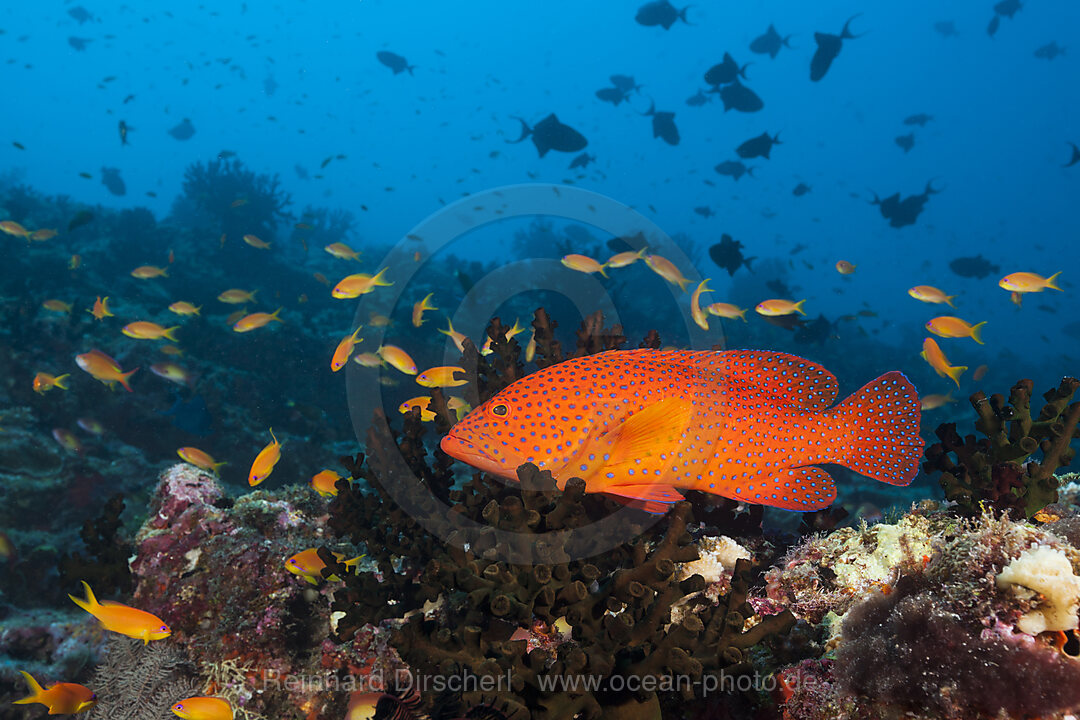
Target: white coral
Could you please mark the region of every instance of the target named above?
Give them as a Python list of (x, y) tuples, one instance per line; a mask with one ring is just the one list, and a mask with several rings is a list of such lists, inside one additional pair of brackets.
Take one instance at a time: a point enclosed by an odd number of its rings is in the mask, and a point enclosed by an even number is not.
[(1013, 587), (1018, 594), (1031, 596), (1030, 590), (1043, 596), (1038, 608), (1023, 615), (1016, 626), (1023, 632), (1033, 635), (1046, 631), (1063, 631), (1077, 628), (1080, 624), (1077, 613), (1080, 608), (1080, 578), (1073, 573), (1072, 565), (1063, 551), (1041, 545), (1025, 551), (1001, 571), (996, 577), (998, 588)]

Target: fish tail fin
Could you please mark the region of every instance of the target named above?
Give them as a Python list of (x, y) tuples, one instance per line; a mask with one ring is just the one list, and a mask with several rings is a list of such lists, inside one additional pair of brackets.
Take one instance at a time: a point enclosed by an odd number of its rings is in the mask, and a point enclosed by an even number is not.
[(520, 137), (516, 140), (510, 140), (504, 141), (508, 144), (515, 144), (524, 141), (528, 136), (532, 134), (532, 130), (522, 118), (514, 116), (510, 116), (514, 119), (518, 120), (522, 126), (522, 132)]
[(81, 608), (86, 611), (93, 614), (99, 604), (89, 584), (85, 581), (81, 581), (86, 593), (86, 599), (81, 599), (69, 594), (68, 597)]
[(117, 379), (129, 393), (133, 391), (128, 382), (129, 378), (140, 368), (136, 368), (126, 373), (121, 373)]
[(755, 167), (747, 167), (746, 173), (752, 178), (756, 177), (754, 174)]
[(350, 559), (345, 560), (343, 564), (347, 567), (355, 567), (362, 559), (366, 557), (365, 553)]
[(687, 20), (686, 13), (694, 5), (687, 5), (679, 11), (678, 16), (681, 21), (690, 26), (694, 25)]
[(167, 269), (163, 269), (161, 272), (161, 276), (164, 277), (169, 277)]
[(1060, 276), (1061, 272), (1059, 271), (1050, 276), (1047, 280), (1047, 288), (1062, 291), (1062, 290), (1056, 283), (1057, 278)]
[(70, 374), (63, 374), (55, 378), (54, 382), (55, 386), (65, 390), (68, 389), (68, 385), (65, 384), (65, 380), (70, 377)]
[(381, 284), (382, 286), (387, 287), (393, 285), (393, 281), (387, 281), (384, 275), (389, 269), (389, 266), (385, 267), (376, 274), (372, 280), (373, 285), (377, 285)]
[(982, 322), (978, 323), (971, 328), (971, 338), (979, 344), (985, 344), (981, 338), (981, 334), (983, 326), (987, 325), (986, 320)]
[(414, 74), (413, 72), (416, 67), (415, 65), (408, 65), (407, 64), (406, 69), (410, 75), (411, 76), (415, 75)]
[(780, 132), (778, 131), (774, 136), (772, 139), (772, 143), (775, 144), (783, 144), (779, 139)]
[(270, 316), (270, 320), (281, 323), (285, 322), (280, 318), (280, 313), (283, 309), (283, 307), (280, 307), (274, 311)]
[(845, 452), (839, 463), (856, 472), (893, 485), (907, 486), (917, 474), (925, 443), (919, 434), (921, 414), (920, 402), (916, 388), (901, 372), (891, 371), (873, 380), (827, 413), (854, 426), (852, 436), (844, 439)]
[(782, 39), (782, 45), (790, 49), (791, 48), (790, 41), (794, 34), (789, 34)]
[(843, 39), (854, 39), (862, 35), (854, 35), (849, 28), (851, 22), (855, 19), (861, 16), (862, 12), (852, 16), (846, 21), (840, 36)]
[(962, 374), (968, 370), (968, 366), (953, 366), (947, 368), (945, 372), (948, 377), (954, 381), (959, 389), (959, 379), (962, 375)]
[(953, 300), (958, 296), (954, 295), (948, 296), (949, 295), (945, 296), (945, 301), (949, 306), (954, 308), (956, 307), (953, 301)]
[(162, 336), (173, 342), (178, 342), (177, 338), (172, 334), (181, 327), (179, 326), (174, 326), (166, 329), (162, 332)]
[(22, 699), (13, 701), (13, 704), (27, 704), (39, 702), (39, 699), (45, 691), (43, 687), (26, 671), (19, 670), (20, 674), (23, 676), (27, 683), (30, 695)]
[(602, 263), (604, 264), (601, 264), (598, 271), (603, 277), (607, 278), (610, 277), (606, 274), (605, 270), (608, 265), (607, 263)]
[(796, 312), (805, 316), (806, 314), (802, 308), (806, 301), (806, 298), (797, 302), (793, 307)]
[(747, 322), (746, 317), (747, 309), (743, 309), (738, 312), (738, 315), (743, 322), (745, 323)]

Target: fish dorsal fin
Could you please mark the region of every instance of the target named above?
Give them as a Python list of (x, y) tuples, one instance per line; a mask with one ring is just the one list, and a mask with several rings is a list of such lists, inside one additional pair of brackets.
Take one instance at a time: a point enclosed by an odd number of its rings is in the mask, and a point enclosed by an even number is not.
[(808, 410), (825, 410), (836, 400), (839, 385), (834, 375), (820, 365), (790, 354), (764, 351), (737, 351), (687, 352), (674, 351), (662, 354), (668, 357), (656, 357), (660, 362), (673, 362), (698, 371), (703, 379), (726, 385), (734, 391), (750, 391), (778, 403), (795, 405)]

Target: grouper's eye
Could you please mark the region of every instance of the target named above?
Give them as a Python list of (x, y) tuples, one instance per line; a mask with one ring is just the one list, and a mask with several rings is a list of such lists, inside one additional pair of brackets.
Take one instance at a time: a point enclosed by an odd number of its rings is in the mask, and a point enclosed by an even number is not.
[(501, 403), (493, 406), (491, 409), (491, 413), (499, 417), (504, 417), (508, 415), (509, 410), (507, 404)]

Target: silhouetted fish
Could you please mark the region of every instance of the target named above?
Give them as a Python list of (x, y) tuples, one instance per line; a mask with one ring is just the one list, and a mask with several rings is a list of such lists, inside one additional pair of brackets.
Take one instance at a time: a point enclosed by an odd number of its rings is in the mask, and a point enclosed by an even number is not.
[(895, 137), (895, 143), (904, 150), (905, 153), (909, 152), (914, 145), (915, 141), (914, 133), (909, 133), (909, 134)]
[(860, 37), (851, 33), (849, 29), (850, 22), (862, 14), (859, 13), (848, 19), (839, 35), (816, 32), (814, 37), (818, 47), (811, 61), (810, 74), (811, 81), (820, 81), (825, 75), (842, 48), (842, 40)]
[(987, 34), (992, 37), (996, 34), (1000, 26), (1000, 15), (994, 15), (988, 25), (987, 30)]
[(523, 119), (516, 117), (522, 125), (522, 135), (515, 141), (505, 141), (509, 144), (519, 143), (530, 136), (541, 158), (548, 152), (552, 150), (563, 152), (577, 152), (584, 149), (588, 143), (587, 139), (574, 129), (560, 122), (553, 112), (531, 129)]
[(782, 38), (771, 23), (766, 32), (753, 40), (750, 45), (750, 50), (755, 53), (760, 54), (768, 54), (773, 60), (783, 46), (790, 48), (789, 42), (791, 35)]
[(1039, 48), (1033, 53), (1036, 58), (1051, 60), (1055, 59), (1057, 56), (1065, 54), (1065, 48), (1058, 45), (1055, 40)]
[(795, 187), (792, 192), (796, 197), (800, 197), (812, 191), (812, 187), (804, 183), (800, 182)]
[(956, 258), (948, 264), (951, 270), (956, 274), (962, 277), (981, 279), (991, 275), (997, 275), (1000, 271), (1000, 267), (992, 263), (980, 254), (973, 256)]
[(67, 14), (74, 19), (79, 22), (80, 25), (93, 19), (93, 17), (91, 13), (81, 6), (77, 6), (68, 10)]
[(793, 338), (796, 343), (805, 344), (814, 344), (823, 345), (827, 339), (834, 338), (836, 328), (834, 324), (826, 319), (822, 313), (815, 320), (804, 323), (796, 329)]
[(927, 183), (926, 187), (923, 193), (901, 199), (899, 192), (883, 200), (879, 199), (876, 194), (870, 204), (878, 205), (882, 216), (888, 219), (891, 227), (899, 228), (914, 224), (922, 211), (931, 194), (935, 194), (941, 191), (932, 189), (932, 181)]
[(659, 111), (655, 111), (655, 102), (651, 102), (649, 110), (643, 114), (652, 117), (652, 129), (654, 138), (658, 137), (662, 139), (670, 145), (678, 145), (680, 141), (679, 133), (674, 121), (675, 114), (671, 112)]
[(736, 152), (739, 157), (745, 159), (749, 159), (757, 157), (762, 157), (769, 159), (772, 146), (778, 144), (782, 144), (779, 140), (779, 133), (772, 137), (766, 132), (761, 133), (763, 134), (747, 140), (741, 144), (736, 148)]
[(760, 97), (751, 89), (736, 80), (722, 87), (719, 91), (725, 112), (732, 109), (742, 112), (757, 112), (763, 108), (764, 104)]
[(75, 37), (75, 36), (68, 37), (68, 44), (77, 51), (85, 51), (87, 44), (92, 41), (92, 39)]
[(404, 57), (388, 51), (380, 51), (376, 53), (377, 60), (382, 64), (392, 70), (394, 75), (407, 71), (411, 76), (415, 67), (409, 65)]
[(934, 24), (934, 29), (944, 37), (958, 36), (959, 34), (956, 29), (955, 25), (953, 21), (939, 21)]
[(686, 100), (686, 105), (693, 107), (699, 107), (711, 101), (711, 98), (699, 89), (697, 93)]
[(1074, 143), (1069, 142), (1067, 143), (1072, 149), (1072, 158), (1062, 167), (1070, 167), (1077, 164), (1080, 160), (1080, 148)]
[(629, 76), (618, 74), (614, 74), (609, 77), (610, 81), (615, 88), (627, 94), (638, 91), (642, 86), (635, 83), (633, 76)]
[(753, 168), (747, 166), (740, 161), (735, 161), (729, 160), (716, 165), (714, 169), (718, 173), (722, 175), (732, 177), (736, 182), (745, 174), (753, 177)]
[(903, 124), (908, 126), (917, 125), (923, 128), (929, 121), (933, 120), (933, 116), (925, 113), (920, 113), (909, 116), (903, 120)]
[(596, 97), (605, 102), (610, 102), (616, 106), (627, 99), (626, 93), (619, 89), (614, 87), (603, 88), (595, 92)]
[(569, 169), (580, 168), (586, 168), (591, 162), (595, 162), (596, 159), (594, 155), (591, 155), (586, 152), (583, 152), (572, 160), (569, 166)]
[(728, 271), (732, 277), (738, 269), (744, 266), (752, 272), (750, 264), (755, 258), (751, 257), (745, 257), (742, 252), (743, 244), (725, 233), (721, 237), (721, 241), (709, 247), (709, 256), (717, 266)]
[(661, 26), (667, 31), (677, 20), (681, 20), (685, 23), (689, 24), (686, 18), (686, 12), (691, 6), (684, 7), (680, 10), (676, 9), (668, 0), (654, 0), (641, 6), (638, 10), (635, 18), (638, 23), (646, 27)]
[(195, 133), (195, 129), (189, 118), (184, 118), (182, 122), (168, 131), (168, 134), (174, 138), (181, 141), (185, 141), (191, 138)]
[(705, 218), (708, 218), (715, 215), (715, 212), (711, 210), (710, 206), (699, 206), (694, 208), (694, 212), (699, 215)]
[(80, 210), (72, 219), (68, 224), (68, 231), (70, 232), (78, 228), (88, 224), (93, 221), (94, 217), (93, 213), (87, 210)]
[(994, 5), (994, 10), (997, 15), (1004, 16), (1012, 19), (1016, 12), (1022, 8), (1022, 3), (1018, 0), (1002, 0)]
[(107, 168), (103, 167), (101, 170), (102, 176), (102, 182), (113, 195), (122, 196), (126, 194), (126, 187), (124, 182), (120, 176), (120, 171), (116, 168)]
[(740, 68), (734, 59), (729, 53), (725, 53), (722, 62), (711, 67), (704, 75), (704, 79), (707, 84), (714, 86), (735, 82), (740, 76), (746, 80), (745, 69), (752, 63), (748, 63)]

